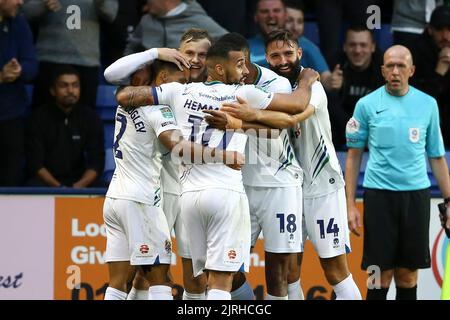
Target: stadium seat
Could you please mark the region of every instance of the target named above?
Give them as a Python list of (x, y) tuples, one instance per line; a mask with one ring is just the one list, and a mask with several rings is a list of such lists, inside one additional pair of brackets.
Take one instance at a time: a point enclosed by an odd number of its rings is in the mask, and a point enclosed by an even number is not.
[(96, 110), (100, 117), (104, 121), (114, 121), (115, 111), (116, 113), (117, 102), (115, 98), (115, 94), (116, 86), (108, 85), (99, 85), (97, 92), (97, 97)]

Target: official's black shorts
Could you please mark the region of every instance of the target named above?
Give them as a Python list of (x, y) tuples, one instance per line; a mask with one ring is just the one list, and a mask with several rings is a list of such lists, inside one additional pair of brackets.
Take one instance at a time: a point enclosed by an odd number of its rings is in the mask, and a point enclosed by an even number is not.
[(366, 270), (371, 265), (379, 266), (382, 271), (397, 268), (422, 269), (430, 267), (429, 230), (430, 212), (430, 193), (429, 189), (402, 192), (373, 189), (366, 189), (364, 193), (364, 246), (362, 264), (362, 269)]

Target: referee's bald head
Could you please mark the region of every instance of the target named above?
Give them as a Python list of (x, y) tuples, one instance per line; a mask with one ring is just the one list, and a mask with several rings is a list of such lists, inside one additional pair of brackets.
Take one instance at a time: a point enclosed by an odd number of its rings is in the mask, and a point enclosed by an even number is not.
[(400, 59), (405, 59), (409, 66), (413, 66), (413, 60), (412, 55), (410, 51), (407, 47), (400, 45), (395, 45), (387, 49), (384, 55), (383, 63), (386, 64), (387, 61), (393, 58)]

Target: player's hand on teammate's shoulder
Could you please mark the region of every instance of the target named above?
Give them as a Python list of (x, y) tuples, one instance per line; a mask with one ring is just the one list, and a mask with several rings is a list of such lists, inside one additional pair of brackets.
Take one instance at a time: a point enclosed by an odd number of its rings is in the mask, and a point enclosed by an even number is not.
[(299, 75), (299, 79), (298, 77), (299, 82), (304, 83), (309, 86), (310, 86), (315, 82), (320, 80), (320, 74), (316, 71), (314, 69), (308, 68), (303, 68), (303, 69)]
[(361, 216), (359, 211), (355, 205), (349, 205), (347, 209), (348, 219), (348, 226), (350, 231), (354, 234), (359, 237), (361, 235), (360, 234), (357, 229), (361, 227), (362, 226), (361, 221)]
[(158, 59), (161, 60), (169, 62), (175, 63), (182, 72), (185, 68), (189, 69), (190, 68), (190, 64), (188, 58), (181, 53), (181, 52), (176, 49), (168, 48), (159, 48), (157, 49), (158, 53)]
[(237, 102), (224, 103), (222, 106), (221, 110), (234, 117), (248, 122), (253, 122), (257, 121), (257, 110), (253, 108), (251, 108), (249, 104), (243, 99), (237, 96)]

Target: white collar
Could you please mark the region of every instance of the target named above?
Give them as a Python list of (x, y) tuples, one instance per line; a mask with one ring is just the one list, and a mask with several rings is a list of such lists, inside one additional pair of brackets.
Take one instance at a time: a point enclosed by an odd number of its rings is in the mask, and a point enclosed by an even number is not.
[(187, 8), (187, 4), (184, 2), (182, 2), (176, 7), (171, 10), (164, 16), (165, 18), (175, 16), (182, 13)]

